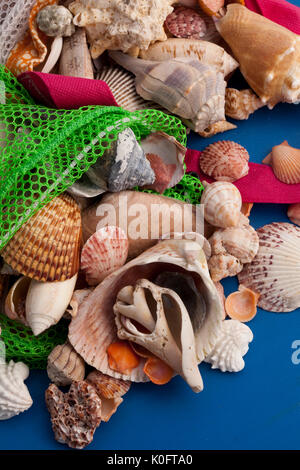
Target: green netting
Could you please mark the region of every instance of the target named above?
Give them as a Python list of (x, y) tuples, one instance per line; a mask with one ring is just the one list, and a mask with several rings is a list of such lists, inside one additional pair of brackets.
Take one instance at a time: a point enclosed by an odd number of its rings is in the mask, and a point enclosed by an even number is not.
[(25, 326), (18, 322), (11, 320), (4, 315), (0, 314), (1, 335), (0, 338), (5, 344), (5, 353), (6, 361), (12, 360), (25, 362), (29, 367), (37, 369), (45, 369), (47, 365), (47, 357), (56, 345), (65, 343), (68, 332), (68, 322), (62, 320), (57, 324), (38, 336), (34, 336), (30, 328)]

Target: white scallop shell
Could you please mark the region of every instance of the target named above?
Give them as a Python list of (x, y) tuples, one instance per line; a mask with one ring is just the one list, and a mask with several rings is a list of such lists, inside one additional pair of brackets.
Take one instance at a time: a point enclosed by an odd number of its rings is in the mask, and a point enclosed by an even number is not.
[(22, 362), (15, 363), (11, 360), (7, 365), (0, 357), (0, 420), (4, 420), (9, 419), (30, 408), (33, 403), (27, 387), (23, 382), (29, 377), (29, 368)]
[(222, 322), (221, 333), (215, 346), (211, 353), (205, 358), (205, 362), (212, 364), (212, 369), (219, 369), (223, 372), (239, 372), (244, 368), (245, 364), (243, 357), (247, 352), (249, 348), (248, 345), (253, 339), (253, 334), (250, 328), (237, 320), (226, 320)]
[(204, 214), (205, 220), (214, 226), (222, 228), (233, 227), (238, 225), (240, 218), (240, 212), (242, 204), (242, 199), (239, 190), (232, 183), (223, 181), (218, 181), (211, 184), (205, 184), (205, 189), (201, 198), (201, 202), (204, 206)]

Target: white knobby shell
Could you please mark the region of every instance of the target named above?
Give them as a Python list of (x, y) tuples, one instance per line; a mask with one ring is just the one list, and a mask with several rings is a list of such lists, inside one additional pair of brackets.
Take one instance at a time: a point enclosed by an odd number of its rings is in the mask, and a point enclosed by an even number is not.
[(245, 365), (243, 357), (247, 352), (249, 348), (248, 345), (253, 339), (253, 334), (250, 328), (237, 320), (224, 320), (222, 323), (220, 336), (215, 346), (210, 354), (205, 358), (205, 362), (212, 364), (212, 369), (219, 369), (223, 372), (238, 372), (242, 370)]
[(238, 225), (240, 217), (240, 212), (242, 204), (242, 200), (240, 192), (232, 183), (228, 182), (219, 181), (211, 184), (205, 184), (205, 189), (201, 198), (201, 204), (204, 204), (204, 214), (205, 220), (214, 226), (222, 228), (232, 227)]
[(8, 364), (0, 357), (0, 420), (5, 420), (13, 417), (30, 408), (33, 402), (30, 395), (27, 387), (23, 382), (29, 377), (29, 369), (24, 363), (20, 362), (16, 363), (11, 360)]

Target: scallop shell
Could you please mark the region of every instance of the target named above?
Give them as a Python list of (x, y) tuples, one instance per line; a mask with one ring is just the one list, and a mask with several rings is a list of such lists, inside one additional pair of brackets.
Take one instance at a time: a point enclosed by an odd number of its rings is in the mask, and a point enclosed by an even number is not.
[(273, 22), (261, 15), (255, 13), (240, 4), (229, 4), (226, 13), (216, 24), (218, 31), (231, 48), (234, 56), (240, 64), (241, 71), (250, 86), (265, 104), (270, 108), (274, 107), (280, 101), (292, 103), (299, 102), (300, 98), (300, 37), (289, 30)]
[(198, 9), (185, 8), (183, 5), (175, 8), (173, 12), (168, 15), (165, 22), (165, 26), (172, 35), (179, 38), (183, 38), (198, 39), (215, 42), (219, 42), (221, 38), (215, 27), (214, 21)]
[(250, 89), (240, 90), (235, 89), (231, 88), (226, 88), (225, 97), (225, 113), (228, 117), (239, 120), (247, 120), (251, 114), (265, 105)]
[(230, 141), (220, 141), (211, 144), (202, 151), (199, 160), (200, 167), (203, 172), (216, 180), (233, 182), (248, 174), (249, 168), (248, 163), (249, 159), (249, 155), (246, 149), (237, 143)]
[(257, 302), (260, 294), (257, 294), (251, 290), (240, 284), (238, 291), (233, 292), (226, 298), (225, 305), (226, 312), (229, 317), (244, 323), (249, 321), (253, 319), (257, 312)]
[(223, 372), (240, 372), (245, 366), (243, 357), (247, 352), (249, 348), (249, 344), (253, 339), (253, 334), (250, 328), (246, 325), (236, 320), (225, 320), (222, 324), (222, 330), (219, 338), (212, 352), (205, 358), (205, 362), (212, 364), (212, 369), (219, 369)]
[(185, 57), (191, 59), (195, 59), (206, 65), (213, 66), (217, 71), (222, 73), (225, 77), (235, 70), (239, 65), (237, 61), (232, 57), (221, 47), (208, 41), (180, 38), (170, 38), (163, 42), (159, 42), (152, 44), (146, 51), (140, 51), (140, 57), (143, 59), (153, 61), (165, 61), (176, 58), (181, 58)]
[(263, 162), (271, 165), (275, 175), (278, 179), (284, 183), (289, 184), (296, 184), (300, 183), (300, 149), (297, 149), (290, 146), (286, 140), (281, 144), (273, 147), (271, 152), (263, 161)]
[(300, 203), (297, 203), (289, 205), (287, 215), (291, 222), (292, 222), (297, 225), (300, 225)]
[(204, 206), (204, 216), (206, 221), (211, 224), (218, 227), (224, 228), (236, 226), (238, 224), (240, 217), (240, 213), (242, 202), (241, 196), (239, 191), (232, 183), (220, 181), (210, 184), (206, 183), (204, 191), (201, 198), (201, 202)]
[(239, 282), (260, 295), (258, 305), (265, 310), (277, 312), (288, 312), (300, 307), (300, 298), (299, 287), (300, 277), (299, 270), (300, 248), (300, 228), (288, 223), (274, 223), (264, 226), (256, 231), (260, 242), (259, 249), (257, 254), (251, 263), (245, 265), (243, 270), (238, 276)]
[(144, 381), (148, 380), (143, 371), (145, 360), (141, 359), (139, 366), (131, 372), (131, 376), (124, 376), (110, 369), (108, 365), (106, 350), (109, 345), (117, 340), (117, 332), (112, 311), (118, 292), (125, 286), (134, 285), (138, 279), (147, 278), (153, 278), (164, 270), (177, 270), (191, 274), (197, 287), (205, 295), (206, 309), (206, 317), (201, 329), (195, 332), (197, 357), (200, 362), (209, 352), (212, 348), (219, 330), (222, 314), (222, 308), (217, 291), (209, 276), (205, 255), (198, 243), (188, 240), (164, 240), (128, 263), (107, 277), (84, 301), (80, 306), (78, 315), (71, 322), (69, 332), (69, 341), (86, 362), (102, 372), (113, 377), (127, 379), (134, 381)]
[(11, 360), (7, 365), (0, 356), (0, 420), (4, 420), (9, 419), (25, 411), (31, 407), (33, 403), (27, 387), (23, 382), (29, 377), (29, 368), (22, 362), (15, 363)]
[(84, 28), (77, 28), (74, 34), (70, 37), (64, 38), (62, 50), (60, 57), (59, 70), (59, 75), (78, 77), (82, 78), (93, 79), (94, 77), (93, 67), (91, 58), (86, 39), (86, 34)]
[(74, 381), (79, 381), (84, 379), (85, 373), (85, 365), (84, 361), (76, 352), (70, 344), (67, 341), (65, 344), (56, 346), (52, 351), (48, 357), (47, 372), (49, 379), (57, 385), (60, 386), (65, 386), (70, 385)]
[(85, 274), (88, 284), (92, 286), (98, 285), (105, 277), (125, 264), (128, 254), (128, 239), (125, 232), (119, 227), (107, 226), (109, 227), (104, 227), (94, 233), (87, 241), (82, 249), (81, 258), (81, 269)]
[(25, 223), (2, 250), (1, 255), (6, 262), (14, 269), (25, 276), (29, 277), (38, 281), (63, 281), (71, 278), (79, 271), (79, 254), (81, 242), (81, 219), (79, 207), (73, 199), (67, 194), (64, 194), (55, 198), (43, 208), (41, 209)]

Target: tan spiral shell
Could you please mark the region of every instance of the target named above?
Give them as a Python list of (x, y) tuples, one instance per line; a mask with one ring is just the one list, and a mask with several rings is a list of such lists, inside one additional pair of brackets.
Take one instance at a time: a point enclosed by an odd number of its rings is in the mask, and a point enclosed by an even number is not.
[(201, 202), (204, 206), (204, 216), (206, 221), (215, 226), (223, 228), (232, 227), (237, 225), (239, 221), (242, 202), (241, 196), (239, 191), (231, 182), (219, 181), (211, 184), (207, 184), (201, 198)]

